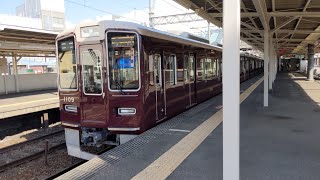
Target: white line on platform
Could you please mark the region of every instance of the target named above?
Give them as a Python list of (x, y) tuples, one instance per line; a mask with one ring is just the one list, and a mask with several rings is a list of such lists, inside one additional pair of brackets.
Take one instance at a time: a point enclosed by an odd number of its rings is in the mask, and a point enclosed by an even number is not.
[(192, 132), (190, 130), (186, 130), (178, 129), (169, 129), (169, 131), (183, 132), (188, 132), (186, 133)]

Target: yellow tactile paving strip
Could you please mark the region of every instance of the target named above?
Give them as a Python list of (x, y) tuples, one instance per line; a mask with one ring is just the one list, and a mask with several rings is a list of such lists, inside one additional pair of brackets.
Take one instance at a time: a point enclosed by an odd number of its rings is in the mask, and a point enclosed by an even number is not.
[(3, 108), (13, 106), (18, 106), (28, 104), (30, 104), (42, 102), (47, 102), (51, 100), (56, 100), (58, 103), (59, 98), (57, 97), (53, 98), (50, 98), (37, 100), (24, 102), (11, 104), (5, 105), (0, 105), (0, 108)]
[[(135, 176), (131, 180), (158, 179), (165, 179), (185, 160), (204, 140), (222, 121), (223, 112), (221, 108), (220, 110), (204, 122), (176, 144), (147, 167)], [(240, 95), (240, 103), (242, 103), (256, 88), (263, 80), (263, 78), (261, 78)]]

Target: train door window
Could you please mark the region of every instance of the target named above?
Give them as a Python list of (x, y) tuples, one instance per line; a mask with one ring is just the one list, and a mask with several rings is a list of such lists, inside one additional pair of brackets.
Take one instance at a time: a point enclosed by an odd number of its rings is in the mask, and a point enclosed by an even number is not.
[(217, 75), (217, 76), (221, 77), (221, 76), (222, 72), (221, 74), (222, 65), (222, 61), (220, 59), (216, 59)]
[(149, 62), (148, 64), (149, 66), (148, 70), (149, 74), (148, 72), (149, 76), (149, 84), (153, 86), (154, 84), (154, 59), (153, 55), (149, 55), (149, 60), (148, 58)]
[(199, 62), (198, 60), (197, 67), (197, 80), (202, 80), (200, 79), (204, 80), (206, 78), (205, 74), (205, 70), (204, 66), (205, 58), (201, 58)]
[(184, 61), (182, 60), (183, 56), (182, 54), (178, 54), (176, 57), (176, 61), (177, 73), (177, 83), (182, 82), (183, 84), (184, 80)]
[(249, 60), (247, 60), (245, 61), (246, 67), (246, 71), (250, 70), (249, 69)]
[(189, 68), (190, 78), (190, 82), (194, 81), (195, 79), (194, 66), (195, 58), (193, 54), (192, 53), (189, 57)]
[(217, 75), (217, 64), (215, 59), (212, 59), (212, 65), (213, 77), (216, 77)]
[(95, 50), (88, 48), (87, 50), (87, 48), (81, 52), (82, 73), (83, 79), (83, 83), (84, 93), (87, 94), (101, 94), (102, 92), (102, 81), (101, 60), (101, 53), (99, 50)]
[(161, 65), (161, 56), (158, 54), (151, 56), (153, 57), (152, 60), (153, 68), (152, 66), (153, 70), (153, 76), (155, 77), (153, 77), (156, 84), (160, 86), (162, 86), (162, 79), (161, 68), (162, 70)]
[(172, 85), (176, 85), (177, 83), (177, 70), (176, 55), (168, 55), (170, 56), (165, 56), (166, 68), (166, 81), (170, 81), (168, 82)]
[(190, 71), (189, 66), (189, 57), (186, 55), (184, 55), (184, 82), (187, 83), (189, 82), (189, 75)]

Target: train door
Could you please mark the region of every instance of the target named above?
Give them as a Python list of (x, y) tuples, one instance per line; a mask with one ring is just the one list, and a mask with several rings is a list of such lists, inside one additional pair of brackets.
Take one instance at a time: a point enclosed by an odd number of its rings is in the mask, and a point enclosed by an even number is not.
[(81, 67), (82, 87), (82, 91), (83, 101), (81, 102), (82, 112), (82, 122), (85, 125), (93, 124), (98, 125), (96, 124), (102, 125), (106, 124), (106, 114), (105, 103), (104, 99), (105, 93), (103, 88), (102, 65), (102, 45), (98, 44), (96, 45), (86, 45), (80, 46), (80, 61), (82, 68)]
[(189, 92), (188, 94), (189, 98), (189, 107), (195, 104), (196, 104), (196, 84), (195, 79), (196, 81), (195, 74), (195, 55), (193, 54), (189, 54), (189, 56), (186, 56), (185, 61), (186, 61), (185, 63), (187, 71), (186, 76), (187, 74), (187, 78), (186, 78), (188, 86)]
[(156, 120), (157, 122), (160, 121), (165, 118), (165, 113), (166, 109), (165, 102), (165, 92), (164, 83), (162, 63), (161, 56), (157, 54), (153, 56), (153, 67), (155, 91), (156, 110)]

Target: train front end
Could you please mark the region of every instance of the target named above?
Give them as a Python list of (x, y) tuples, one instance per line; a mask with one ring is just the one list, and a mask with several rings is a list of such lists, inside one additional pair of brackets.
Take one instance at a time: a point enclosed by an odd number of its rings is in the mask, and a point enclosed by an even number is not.
[(115, 30), (109, 29), (100, 24), (92, 24), (83, 26), (76, 27), (74, 31), (60, 35), (57, 39), (57, 55), (59, 70), (58, 78), (60, 102), (60, 115), (62, 124), (65, 128), (66, 143), (69, 155), (85, 159), (91, 159), (97, 153), (105, 149), (111, 145), (118, 145), (124, 143), (133, 138), (143, 130), (143, 106), (141, 86), (139, 36), (136, 32), (125, 30)]

